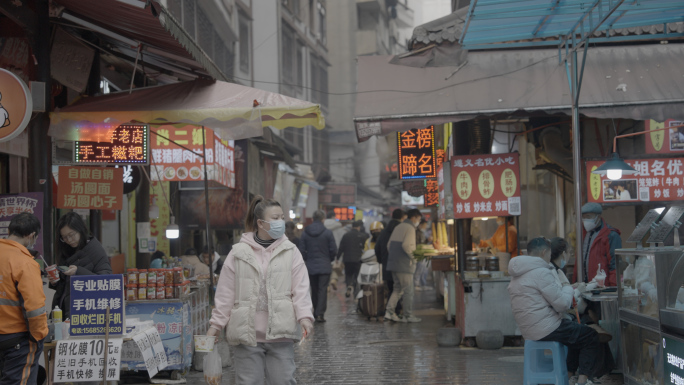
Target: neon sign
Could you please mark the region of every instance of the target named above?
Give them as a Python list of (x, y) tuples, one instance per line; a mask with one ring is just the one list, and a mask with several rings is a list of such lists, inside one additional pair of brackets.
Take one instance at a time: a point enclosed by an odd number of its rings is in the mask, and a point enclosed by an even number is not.
[[(107, 164), (149, 164), (148, 152), (149, 130), (148, 125), (132, 124), (122, 124), (124, 125), (114, 126), (100, 133), (97, 140), (81, 141), (75, 141), (74, 163), (81, 164), (96, 164), (100, 165)], [(94, 137), (90, 134), (89, 139)]]
[(436, 174), (437, 168), (435, 156), (434, 129), (434, 125), (424, 129), (412, 129), (402, 133), (398, 133), (398, 155), (399, 175), (400, 179), (415, 179), (436, 178)]

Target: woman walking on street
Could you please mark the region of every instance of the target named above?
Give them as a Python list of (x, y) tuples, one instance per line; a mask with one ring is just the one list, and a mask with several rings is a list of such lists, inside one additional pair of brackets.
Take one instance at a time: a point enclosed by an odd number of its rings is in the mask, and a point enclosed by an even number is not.
[(68, 266), (67, 270), (59, 272), (60, 280), (50, 280), (50, 288), (56, 290), (53, 300), (52, 307), (58, 306), (63, 312), (63, 320), (70, 318), (70, 276), (77, 275), (97, 275), (112, 274), (112, 270), (108, 255), (99, 241), (94, 237), (90, 235), (86, 225), (79, 215), (74, 212), (70, 212), (59, 218), (57, 229), (59, 239), (57, 264), (61, 266)]
[(312, 304), (309, 294), (309, 282), (307, 269), (299, 250), (284, 235), (285, 229), (284, 212), (277, 201), (257, 196), (251, 201), (245, 224), (246, 230), (239, 243), (234, 245), (226, 259), (218, 283), (209, 336), (217, 336), (227, 324), (227, 337), (229, 344), (234, 346), (234, 366), (236, 370), (236, 385), (264, 384), (264, 376), (269, 385), (284, 385), (295, 384), (294, 342), (311, 335), (313, 328)]

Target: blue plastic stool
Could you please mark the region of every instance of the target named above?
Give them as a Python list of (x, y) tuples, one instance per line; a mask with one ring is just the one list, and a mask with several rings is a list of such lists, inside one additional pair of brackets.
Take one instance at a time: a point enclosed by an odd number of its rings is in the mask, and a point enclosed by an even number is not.
[[(569, 382), (566, 362), (567, 352), (567, 347), (558, 342), (550, 342), (526, 340), (524, 348), (524, 385), (554, 384), (559, 385), (568, 385)], [(552, 354), (548, 356), (544, 350), (550, 350)]]

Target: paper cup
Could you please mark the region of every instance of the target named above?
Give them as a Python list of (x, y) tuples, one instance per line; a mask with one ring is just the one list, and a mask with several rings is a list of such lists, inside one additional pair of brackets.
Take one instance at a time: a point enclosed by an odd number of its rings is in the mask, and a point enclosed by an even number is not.
[(59, 280), (59, 272), (57, 268), (57, 265), (52, 265), (47, 267), (46, 266), (45, 270), (50, 278), (53, 280)]
[(215, 339), (216, 337), (212, 336), (200, 335), (194, 335), (195, 351), (198, 352), (212, 352), (214, 347)]

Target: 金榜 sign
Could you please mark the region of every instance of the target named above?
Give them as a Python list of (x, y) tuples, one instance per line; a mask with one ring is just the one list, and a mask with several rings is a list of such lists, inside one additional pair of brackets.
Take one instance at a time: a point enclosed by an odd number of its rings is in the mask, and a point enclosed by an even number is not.
[(434, 133), (434, 127), (432, 126), (422, 129), (414, 129), (404, 132), (398, 133), (398, 155), (399, 175), (400, 179), (415, 179), (436, 178), (437, 166), (437, 162), (435, 156)]
[(521, 199), (519, 154), (515, 153), (467, 156), (459, 156), (452, 158), (451, 180), (454, 197), (453, 210), (455, 218), (466, 218), (500, 216), (513, 216), (521, 214)]

